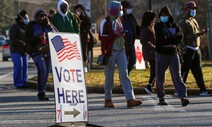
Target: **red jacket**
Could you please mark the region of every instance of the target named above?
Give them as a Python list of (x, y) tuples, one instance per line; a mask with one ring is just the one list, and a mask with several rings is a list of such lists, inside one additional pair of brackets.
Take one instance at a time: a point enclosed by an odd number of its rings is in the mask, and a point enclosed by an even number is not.
[[(101, 21), (99, 35), (99, 39), (101, 42), (101, 50), (102, 54), (106, 55), (107, 56), (111, 56), (112, 51), (113, 43), (115, 39), (115, 38), (119, 37), (113, 32), (112, 25), (112, 23), (109, 16), (106, 17), (106, 18)], [(125, 44), (125, 46), (127, 49), (126, 45), (126, 41)]]

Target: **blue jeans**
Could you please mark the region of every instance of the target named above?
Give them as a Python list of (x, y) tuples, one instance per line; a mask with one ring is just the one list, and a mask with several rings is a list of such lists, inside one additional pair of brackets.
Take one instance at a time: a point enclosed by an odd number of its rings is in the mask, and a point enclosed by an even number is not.
[(121, 51), (112, 51), (112, 53), (110, 57), (109, 57), (107, 62), (105, 66), (105, 84), (104, 88), (105, 92), (105, 99), (111, 99), (112, 97), (112, 91), (114, 83), (114, 73), (115, 65), (116, 63), (118, 68), (120, 80), (122, 87), (123, 90), (127, 101), (133, 99), (135, 99), (135, 96), (133, 90), (132, 84), (128, 76), (127, 64), (127, 60), (125, 52), (125, 50)]
[(34, 56), (32, 56), (32, 58), (37, 68), (38, 82), (37, 81), (38, 85), (38, 92), (41, 93), (45, 93), (46, 91), (46, 87), (48, 75), (51, 67), (51, 62), (50, 57), (49, 55), (44, 57), (42, 56), (44, 55), (38, 54)]
[(14, 86), (18, 87), (22, 86), (26, 86), (27, 85), (28, 71), (28, 56), (24, 54), (15, 53), (11, 53), (11, 57), (14, 65), (13, 74)]

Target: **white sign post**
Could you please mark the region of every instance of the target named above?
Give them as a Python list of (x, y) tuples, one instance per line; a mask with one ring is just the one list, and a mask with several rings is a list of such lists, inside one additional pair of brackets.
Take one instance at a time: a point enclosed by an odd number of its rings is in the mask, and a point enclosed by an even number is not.
[(51, 55), (52, 66), (52, 70), (54, 82), (55, 101), (56, 105), (56, 123), (75, 123), (80, 122), (87, 123), (88, 121), (88, 117), (87, 96), (85, 82), (83, 63), (80, 41), (79, 36), (78, 34), (58, 33), (49, 33), (49, 40)]
[(143, 57), (142, 46), (140, 42), (140, 40), (136, 39), (135, 42), (134, 47), (135, 45), (136, 57), (136, 69), (145, 69), (145, 62)]

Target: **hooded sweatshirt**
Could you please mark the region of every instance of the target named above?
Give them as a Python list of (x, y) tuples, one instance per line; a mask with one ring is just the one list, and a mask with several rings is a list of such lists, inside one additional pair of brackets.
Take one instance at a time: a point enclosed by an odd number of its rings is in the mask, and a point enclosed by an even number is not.
[(111, 1), (108, 6), (108, 10), (109, 16), (102, 20), (100, 26), (100, 31), (99, 38), (101, 41), (101, 48), (102, 54), (107, 54), (105, 55), (110, 56), (112, 52), (112, 50), (120, 51), (125, 49), (125, 42), (124, 37), (120, 36), (120, 37), (115, 34), (116, 31), (121, 32), (124, 30), (122, 23), (119, 18), (114, 18), (118, 16), (120, 11), (121, 3), (117, 1)]
[(159, 19), (162, 13), (164, 13), (169, 16), (169, 20), (165, 23), (161, 22), (155, 24), (155, 28), (156, 42), (156, 51), (157, 53), (171, 55), (177, 53), (177, 47), (182, 41), (183, 35), (181, 30), (178, 24), (174, 23), (174, 20), (171, 12), (168, 6), (166, 6), (162, 8), (159, 14)]
[(64, 0), (59, 0), (57, 6), (57, 10), (58, 12), (53, 16), (51, 20), (52, 24), (56, 27), (59, 32), (64, 32), (79, 33), (79, 28), (78, 23), (73, 13), (71, 13), (68, 9), (67, 12), (65, 14), (62, 12), (60, 6), (64, 3), (66, 4), (68, 8), (69, 8), (69, 7), (68, 3)]
[(25, 34), (25, 39), (27, 46), (27, 52), (31, 55), (35, 55), (39, 53), (39, 47), (40, 49), (44, 45), (42, 41), (39, 36), (44, 33), (45, 33), (47, 38), (46, 40), (46, 44), (48, 44), (48, 32), (55, 31), (53, 27), (54, 26), (49, 25), (49, 26), (41, 24), (38, 21), (38, 15), (43, 14), (41, 15), (46, 15), (47, 17), (47, 13), (43, 10), (42, 11), (41, 9), (37, 11), (34, 16), (34, 21), (31, 21), (27, 26)]

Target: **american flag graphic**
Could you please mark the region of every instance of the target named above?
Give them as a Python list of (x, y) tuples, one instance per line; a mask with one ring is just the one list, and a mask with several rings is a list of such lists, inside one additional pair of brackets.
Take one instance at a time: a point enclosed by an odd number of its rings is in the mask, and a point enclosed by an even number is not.
[(67, 59), (67, 60), (71, 60), (71, 59), (75, 58), (79, 60), (81, 60), (79, 51), (78, 51), (76, 42), (73, 43), (73, 44), (66, 38), (62, 38), (62, 37), (58, 35), (51, 39), (53, 45), (56, 52), (57, 52), (57, 56), (60, 63), (61, 62)]

